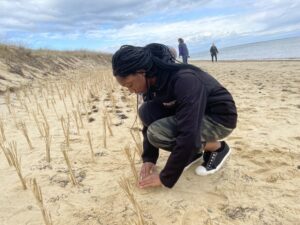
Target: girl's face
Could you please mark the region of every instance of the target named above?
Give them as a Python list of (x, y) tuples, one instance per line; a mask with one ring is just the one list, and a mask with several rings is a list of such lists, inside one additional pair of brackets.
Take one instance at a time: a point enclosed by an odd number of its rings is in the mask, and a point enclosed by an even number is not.
[(142, 93), (146, 93), (147, 91), (147, 85), (146, 81), (145, 72), (138, 72), (129, 75), (125, 77), (116, 76), (116, 78), (119, 84), (124, 87), (128, 88), (128, 90), (132, 93), (140, 94)]

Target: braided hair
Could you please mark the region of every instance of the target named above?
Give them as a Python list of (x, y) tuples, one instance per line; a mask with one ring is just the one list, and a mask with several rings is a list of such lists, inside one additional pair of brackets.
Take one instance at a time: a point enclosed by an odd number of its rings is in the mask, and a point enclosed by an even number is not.
[(183, 64), (176, 63), (174, 55), (168, 47), (162, 44), (152, 43), (142, 47), (128, 45), (124, 45), (113, 55), (112, 59), (112, 63), (113, 75), (116, 76), (125, 77), (131, 74), (135, 73), (139, 70), (145, 70), (146, 77), (159, 76), (159, 74), (166, 72), (178, 71), (179, 69), (188, 68), (196, 70), (200, 70), (199, 68), (191, 65)]

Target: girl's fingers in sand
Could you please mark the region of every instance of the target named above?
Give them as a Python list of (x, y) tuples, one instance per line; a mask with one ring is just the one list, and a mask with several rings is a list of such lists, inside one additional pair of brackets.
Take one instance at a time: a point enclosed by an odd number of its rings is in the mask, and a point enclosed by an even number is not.
[(159, 174), (155, 173), (152, 174), (146, 177), (139, 182), (139, 186), (140, 188), (155, 187), (160, 186), (162, 185), (159, 177)]
[(154, 170), (155, 166), (156, 165), (150, 162), (147, 162), (143, 163), (143, 164), (141, 168), (140, 174), (140, 178), (141, 180), (143, 179), (149, 175), (150, 175), (151, 171)]

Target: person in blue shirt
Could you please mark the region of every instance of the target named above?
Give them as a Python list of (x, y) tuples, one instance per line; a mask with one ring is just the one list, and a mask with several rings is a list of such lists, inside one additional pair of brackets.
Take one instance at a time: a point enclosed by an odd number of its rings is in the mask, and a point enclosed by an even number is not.
[(179, 44), (178, 47), (179, 53), (179, 57), (182, 57), (182, 61), (184, 64), (188, 64), (189, 53), (186, 43), (183, 42), (185, 41), (181, 38), (178, 39)]

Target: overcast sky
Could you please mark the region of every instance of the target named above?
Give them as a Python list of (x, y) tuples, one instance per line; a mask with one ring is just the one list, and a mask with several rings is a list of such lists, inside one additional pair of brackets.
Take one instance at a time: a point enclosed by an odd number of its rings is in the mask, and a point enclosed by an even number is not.
[(174, 0), (170, 1), (162, 0), (149, 0), (145, 1), (131, 0), (87, 0), (83, 1), (75, 0), (0, 0), (0, 42), (21, 44), (31, 48), (72, 49), (87, 49), (114, 52), (120, 45), (129, 44), (142, 46), (152, 42), (158, 42), (177, 47), (177, 40), (180, 36), (185, 40), (192, 54), (197, 52), (206, 50), (213, 41), (219, 48), (253, 42), (296, 36), (300, 36), (300, 0)]

